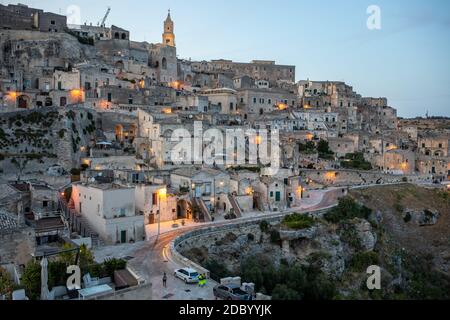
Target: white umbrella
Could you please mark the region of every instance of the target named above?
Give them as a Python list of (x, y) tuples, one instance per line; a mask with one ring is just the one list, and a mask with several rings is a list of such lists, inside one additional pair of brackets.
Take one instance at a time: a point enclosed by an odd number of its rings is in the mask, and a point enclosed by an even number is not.
[(41, 262), (41, 300), (48, 300), (49, 296), (48, 283), (48, 262), (46, 258), (44, 257)]

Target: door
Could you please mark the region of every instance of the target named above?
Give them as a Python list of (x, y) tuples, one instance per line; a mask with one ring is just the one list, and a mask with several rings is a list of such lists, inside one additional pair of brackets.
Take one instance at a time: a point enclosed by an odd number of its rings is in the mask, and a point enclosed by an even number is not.
[(277, 202), (280, 202), (281, 200), (281, 192), (277, 191), (279, 192), (276, 192), (276, 196), (275, 199), (276, 197), (275, 201)]
[(201, 188), (200, 186), (196, 186), (195, 191), (195, 196), (196, 198), (200, 198), (202, 195)]
[(121, 243), (126, 243), (127, 239), (127, 231), (121, 231)]

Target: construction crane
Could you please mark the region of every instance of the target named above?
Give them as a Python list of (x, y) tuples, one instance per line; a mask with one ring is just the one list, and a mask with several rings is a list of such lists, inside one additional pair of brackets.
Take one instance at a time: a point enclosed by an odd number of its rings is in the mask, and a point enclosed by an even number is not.
[(108, 7), (107, 11), (101, 22), (98, 24), (102, 27), (105, 27), (105, 24), (108, 17), (110, 13), (111, 9), (111, 7)]

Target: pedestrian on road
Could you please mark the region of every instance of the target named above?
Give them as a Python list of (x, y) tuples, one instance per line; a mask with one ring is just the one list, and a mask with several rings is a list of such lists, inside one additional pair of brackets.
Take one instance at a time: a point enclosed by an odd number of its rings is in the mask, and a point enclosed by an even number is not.
[(163, 278), (163, 287), (166, 288), (167, 288), (167, 277), (166, 273), (164, 273)]

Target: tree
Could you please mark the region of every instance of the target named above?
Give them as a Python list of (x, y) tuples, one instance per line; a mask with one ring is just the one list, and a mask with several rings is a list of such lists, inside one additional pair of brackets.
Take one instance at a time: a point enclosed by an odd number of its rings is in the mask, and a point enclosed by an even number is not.
[(302, 299), (300, 298), (302, 298), (297, 291), (290, 288), (287, 285), (283, 284), (278, 284), (273, 291), (272, 296), (272, 300), (277, 301), (285, 301), (293, 300), (297, 301)]
[(18, 176), (17, 180), (20, 181), (24, 171), (28, 163), (28, 159), (26, 158), (13, 158), (11, 161), (11, 162), (18, 170)]
[(32, 300), (37, 300), (40, 298), (41, 288), (41, 268), (40, 264), (36, 261), (32, 261), (26, 265), (25, 269), (23, 273), (21, 281), (25, 289), (27, 296)]
[(14, 284), (6, 270), (0, 267), (0, 295), (5, 295), (9, 296), (12, 292), (14, 287)]
[(337, 223), (341, 221), (356, 218), (362, 218), (367, 219), (370, 215), (372, 211), (368, 207), (359, 205), (353, 198), (347, 196), (339, 199), (339, 203), (337, 207), (333, 209), (329, 212), (324, 215), (324, 218), (328, 221), (333, 223)]
[(325, 159), (329, 159), (330, 160), (334, 158), (334, 152), (331, 150), (330, 150), (328, 141), (323, 140), (321, 139), (318, 144), (317, 149), (319, 154), (319, 158)]
[(92, 265), (95, 263), (94, 258), (94, 256), (91, 250), (87, 248), (87, 246), (83, 244), (80, 246), (79, 263), (80, 269), (84, 272), (85, 272), (90, 268), (88, 267)]

